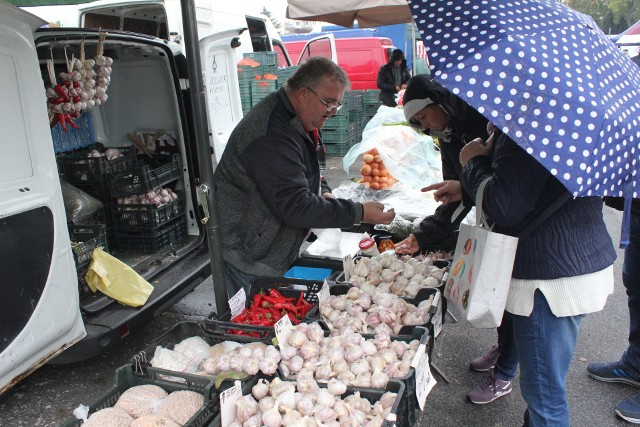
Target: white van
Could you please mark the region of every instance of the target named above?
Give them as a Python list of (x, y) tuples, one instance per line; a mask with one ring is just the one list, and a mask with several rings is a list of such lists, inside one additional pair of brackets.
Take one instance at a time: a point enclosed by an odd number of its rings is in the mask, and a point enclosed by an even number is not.
[[(82, 44), (88, 59), (96, 57), (100, 34), (94, 29), (38, 28), (45, 22), (0, 0), (0, 89), (5, 97), (0, 112), (0, 218), (0, 395), (51, 358), (61, 363), (88, 359), (117, 344), (131, 333), (172, 306), (213, 272), (216, 295), (225, 295), (220, 258), (210, 257), (209, 248), (215, 249), (215, 218), (206, 222), (213, 206), (212, 179), (215, 162), (210, 132), (217, 128), (217, 123), (236, 120), (242, 115), (237, 89), (234, 44), (240, 30), (231, 30), (201, 39), (199, 53), (203, 63), (217, 66), (201, 66), (197, 58), (197, 37), (188, 31), (184, 39), (192, 54), (185, 57), (179, 45), (146, 35), (110, 31), (104, 42), (104, 55), (113, 59), (106, 101), (73, 120), (78, 129), (65, 130), (48, 116), (47, 88), (52, 88), (47, 67), (51, 62), (56, 80), (70, 58), (79, 58)], [(123, 305), (103, 294), (91, 292), (83, 281), (87, 266), (81, 263), (77, 247), (88, 242), (71, 235), (75, 226), (99, 225), (100, 244), (106, 244), (113, 255), (125, 262), (155, 287), (145, 305), (135, 308)], [(104, 206), (82, 222), (70, 224), (75, 211), (63, 200), (63, 180), (101, 200)], [(144, 156), (136, 155), (131, 135), (149, 138), (152, 143), (159, 142), (158, 131), (175, 143)], [(131, 200), (131, 194), (152, 191), (158, 187), (177, 194), (177, 199), (142, 205)], [(91, 155), (91, 148), (101, 151), (114, 147), (135, 163), (117, 172), (115, 160)], [(220, 309), (225, 305), (211, 295), (212, 302)], [(72, 246), (72, 239), (84, 243)]]

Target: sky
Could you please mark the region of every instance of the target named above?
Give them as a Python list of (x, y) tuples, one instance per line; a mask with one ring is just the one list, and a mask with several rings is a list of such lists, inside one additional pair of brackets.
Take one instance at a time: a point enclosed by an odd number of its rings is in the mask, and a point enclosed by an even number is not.
[(247, 13), (260, 13), (265, 6), (277, 20), (283, 23), (286, 18), (286, 12), (287, 0), (238, 0), (238, 3), (242, 5), (243, 10)]

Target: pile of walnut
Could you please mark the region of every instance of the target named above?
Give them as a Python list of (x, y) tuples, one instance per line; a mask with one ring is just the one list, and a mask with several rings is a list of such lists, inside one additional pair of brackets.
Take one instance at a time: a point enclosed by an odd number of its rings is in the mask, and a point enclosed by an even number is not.
[(371, 258), (362, 257), (353, 268), (349, 283), (370, 294), (374, 293), (376, 289), (390, 292), (398, 296), (414, 298), (421, 288), (434, 288), (440, 286), (446, 269), (434, 266), (432, 257), (421, 255), (416, 257), (406, 256), (399, 257), (392, 254), (385, 253)]

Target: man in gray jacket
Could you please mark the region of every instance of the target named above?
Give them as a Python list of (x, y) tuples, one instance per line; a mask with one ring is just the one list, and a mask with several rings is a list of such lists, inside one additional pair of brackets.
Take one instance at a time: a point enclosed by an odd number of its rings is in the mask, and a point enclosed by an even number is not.
[(322, 182), (316, 149), (321, 140), (321, 129), (329, 118), (342, 107), (341, 100), (349, 86), (347, 74), (338, 66), (326, 58), (314, 57), (301, 65), (282, 88), (266, 97), (247, 114), (234, 130), (215, 173), (216, 207), (221, 227), (228, 295), (232, 296), (243, 287), (247, 293), (252, 279), (257, 276), (281, 276), (298, 256), (301, 245), (311, 228), (347, 228), (360, 222), (389, 224), (394, 216), (393, 211), (384, 212), (384, 205), (378, 202), (357, 203), (349, 200), (337, 199), (320, 189)]

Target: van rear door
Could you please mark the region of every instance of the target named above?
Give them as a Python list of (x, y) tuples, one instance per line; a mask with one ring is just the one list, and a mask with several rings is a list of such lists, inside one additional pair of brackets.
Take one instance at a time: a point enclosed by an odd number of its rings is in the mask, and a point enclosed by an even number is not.
[(243, 116), (235, 58), (235, 51), (238, 45), (240, 35), (244, 29), (240, 28), (235, 30), (229, 30), (206, 37), (200, 41), (200, 54), (205, 84), (205, 95), (208, 113), (210, 141), (215, 154), (215, 160), (214, 167), (219, 162), (231, 133)]
[(314, 56), (321, 56), (331, 60), (335, 63), (338, 63), (338, 57), (337, 55), (335, 39), (333, 34), (326, 34), (309, 40), (303, 49), (298, 60), (298, 64), (302, 63)]
[(0, 88), (4, 101), (0, 106), (0, 149), (3, 154), (0, 158), (0, 294), (0, 395), (28, 374), (86, 335), (80, 313), (77, 278), (66, 222), (66, 217), (56, 165), (41, 75), (32, 32), (44, 22), (29, 14), (0, 1), (0, 76)]

